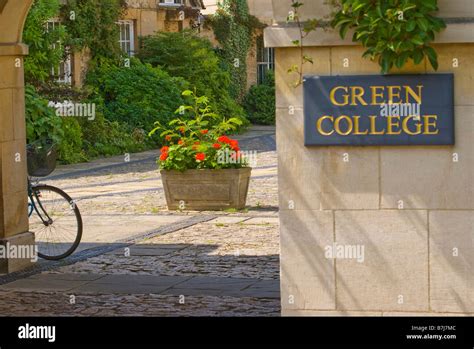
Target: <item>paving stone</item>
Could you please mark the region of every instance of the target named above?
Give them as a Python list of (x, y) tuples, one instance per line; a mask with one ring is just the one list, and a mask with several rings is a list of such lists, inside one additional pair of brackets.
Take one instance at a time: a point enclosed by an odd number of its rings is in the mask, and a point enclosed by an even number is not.
[(72, 289), (84, 285), (89, 281), (81, 281), (63, 280), (55, 279), (51, 280), (37, 279), (33, 279), (27, 278), (15, 281), (11, 283), (0, 286), (0, 290), (24, 290), (47, 291), (68, 291)]
[(218, 289), (209, 289), (189, 288), (169, 288), (160, 293), (162, 294), (180, 296), (220, 296), (226, 294), (227, 296), (227, 294), (231, 295), (230, 291), (226, 293), (224, 290)]
[(207, 222), (207, 224), (233, 224), (242, 222), (247, 220), (251, 217), (242, 217), (226, 216), (222, 216), (224, 217), (219, 217), (213, 220)]
[(271, 224), (278, 225), (279, 223), (279, 218), (277, 217), (255, 217), (257, 218), (252, 218), (242, 223), (250, 225), (254, 224), (255, 225), (266, 224)]
[[(51, 177), (41, 181), (62, 188), (73, 196), (84, 217), (84, 236), (78, 251), (99, 246), (112, 246), (119, 240), (143, 234), (161, 227), (172, 227), (185, 219), (205, 214), (219, 215), (218, 219), (161, 235), (139, 241), (130, 247), (131, 256), (126, 258), (122, 247), (112, 252), (11, 283), (0, 288), (0, 314), (11, 316), (248, 316), (279, 316), (281, 307), (279, 297), (279, 257), (277, 155), (275, 146), (274, 127), (252, 130), (241, 138), (242, 149), (258, 151), (258, 160), (251, 179), (247, 203), (248, 208), (239, 212), (168, 212), (159, 173), (155, 160), (157, 151), (131, 155), (131, 163), (123, 163), (123, 156), (96, 160), (91, 163), (60, 167)], [(76, 295), (76, 304), (70, 305), (68, 294)], [(178, 303), (181, 294), (186, 296), (185, 304)], [(238, 224), (253, 218), (253, 224)], [(273, 223), (264, 225), (269, 219)]]
[(189, 277), (173, 276), (163, 276), (141, 275), (107, 275), (95, 282), (91, 282), (90, 285), (97, 284), (101, 284), (134, 285), (152, 285), (157, 286), (170, 287), (174, 285), (180, 284), (190, 279)]
[(67, 281), (95, 281), (99, 279), (104, 278), (104, 275), (97, 274), (85, 274), (73, 273), (59, 274), (44, 273), (40, 274), (36, 274), (28, 278), (30, 279), (46, 281), (56, 281), (54, 280), (62, 281), (60, 280)]
[(77, 293), (86, 293), (109, 294), (158, 294), (164, 291), (170, 287), (168, 286), (149, 285), (135, 284), (111, 283), (92, 283), (88, 284), (82, 285), (73, 289), (72, 292)]
[(207, 277), (195, 277), (179, 284), (176, 288), (182, 289), (205, 290), (219, 290), (233, 292), (237, 290), (243, 290), (256, 283), (259, 280), (251, 279), (235, 279), (229, 278)]
[[(161, 256), (168, 255), (181, 250), (192, 245), (172, 245), (168, 246), (164, 245), (136, 245), (129, 247), (130, 256)], [(125, 255), (126, 251), (123, 249), (118, 249), (107, 254), (118, 255)]]

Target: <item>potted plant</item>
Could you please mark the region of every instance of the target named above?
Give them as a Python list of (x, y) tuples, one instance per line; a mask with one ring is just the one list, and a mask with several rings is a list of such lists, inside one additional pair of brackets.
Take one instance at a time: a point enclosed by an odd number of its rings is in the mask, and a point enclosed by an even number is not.
[(237, 118), (224, 119), (212, 112), (208, 98), (204, 96), (196, 96), (195, 92), (187, 90), (182, 94), (192, 100), (192, 105), (182, 106), (174, 113), (178, 116), (163, 127), (160, 122), (155, 122), (156, 128), (150, 132), (150, 136), (160, 131), (163, 146), (158, 160), (168, 208), (172, 210), (219, 210), (232, 208), (241, 209), (245, 207), (246, 200), (251, 172), (248, 162), (240, 150), (238, 141), (230, 138), (225, 135), (236, 130), (243, 122)]

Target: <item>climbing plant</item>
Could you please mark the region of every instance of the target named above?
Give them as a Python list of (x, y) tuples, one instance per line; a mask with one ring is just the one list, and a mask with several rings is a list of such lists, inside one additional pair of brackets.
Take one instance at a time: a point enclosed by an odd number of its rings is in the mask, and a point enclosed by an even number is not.
[(121, 17), (126, 8), (126, 0), (69, 0), (62, 6), (61, 13), (62, 21), (68, 29), (68, 46), (76, 49), (89, 48), (92, 59), (97, 60), (104, 58), (107, 59), (118, 59), (122, 54), (118, 41), (119, 33), (118, 21)]
[(64, 46), (58, 43), (65, 41), (66, 33), (64, 27), (60, 26), (53, 28), (47, 26), (48, 20), (56, 17), (60, 7), (59, 0), (53, 0), (47, 1), (35, 0), (28, 15), (23, 32), (23, 40), (29, 47), (29, 54), (25, 59), (25, 81), (36, 86), (48, 80), (51, 74), (52, 67), (59, 65), (64, 55)]
[(217, 39), (221, 46), (221, 52), (227, 67), (231, 74), (231, 92), (233, 97), (242, 102), (247, 86), (247, 56), (252, 44), (254, 31), (258, 28), (263, 26), (256, 17), (250, 15), (248, 5), (246, 0), (223, 0), (218, 9), (213, 17), (209, 18), (208, 24), (213, 30)]
[[(438, 69), (437, 53), (430, 45), (436, 34), (446, 27), (445, 22), (441, 19), (433, 16), (432, 13), (438, 10), (437, 0), (328, 0), (327, 4), (333, 7), (334, 13), (329, 25), (339, 30), (341, 38), (345, 38), (350, 29), (354, 31), (352, 41), (359, 42), (367, 49), (362, 56), (378, 61), (382, 73), (387, 73), (394, 67), (401, 68), (411, 59), (416, 64), (420, 64), (426, 56), (434, 69)], [(298, 79), (294, 85), (299, 86), (303, 81), (303, 65), (313, 62), (313, 58), (304, 54), (304, 39), (319, 27), (324, 27), (325, 23), (317, 19), (311, 19), (304, 22), (300, 21), (300, 13), (304, 3), (296, 0), (292, 0), (291, 7), (288, 18), (288, 22), (295, 22), (299, 30), (299, 38), (293, 41), (294, 45), (300, 48), (300, 62), (289, 68), (288, 73), (297, 73)]]
[(319, 19), (311, 19), (304, 23), (300, 20), (300, 9), (305, 4), (296, 0), (292, 0), (291, 7), (292, 7), (287, 18), (287, 21), (296, 23), (298, 30), (299, 38), (292, 41), (292, 43), (299, 48), (300, 54), (300, 59), (299, 64), (294, 64), (289, 68), (288, 73), (292, 73), (297, 74), (297, 79), (293, 82), (294, 87), (297, 87), (303, 83), (303, 68), (305, 64), (309, 63), (313, 64), (313, 58), (310, 56), (305, 54), (304, 47), (304, 39), (312, 32), (316, 30), (319, 24)]
[(342, 9), (336, 13), (332, 26), (339, 29), (341, 37), (345, 37), (349, 29), (354, 29), (352, 41), (359, 42), (367, 49), (363, 55), (373, 60), (377, 59), (383, 73), (387, 73), (392, 67), (402, 68), (410, 58), (417, 64), (421, 63), (426, 56), (434, 69), (438, 68), (437, 54), (430, 44), (435, 39), (435, 34), (441, 31), (446, 25), (442, 19), (434, 17), (432, 13), (438, 10), (437, 0), (341, 0)]

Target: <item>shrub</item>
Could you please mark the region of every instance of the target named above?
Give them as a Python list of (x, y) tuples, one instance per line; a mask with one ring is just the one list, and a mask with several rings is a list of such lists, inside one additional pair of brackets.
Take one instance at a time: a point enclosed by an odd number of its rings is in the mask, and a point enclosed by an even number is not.
[(247, 113), (247, 115), (251, 123), (263, 125), (271, 125), (275, 124), (276, 103), (275, 96), (275, 81), (273, 72), (269, 71), (267, 76), (263, 84), (252, 86), (249, 91), (244, 100), (244, 107)]
[(82, 132), (81, 127), (77, 119), (73, 117), (64, 117), (63, 120), (63, 127), (64, 137), (62, 141), (59, 145), (59, 157), (61, 162), (71, 164), (81, 162), (89, 160), (88, 159), (83, 149), (83, 143)]
[(137, 129), (151, 130), (156, 120), (167, 122), (170, 116), (183, 101), (180, 91), (186, 84), (183, 79), (170, 77), (167, 73), (160, 69), (147, 64), (142, 64), (139, 60), (133, 59), (130, 68), (122, 67), (110, 64), (103, 64), (99, 67), (92, 68), (88, 75), (87, 81), (94, 89), (97, 97), (102, 98), (104, 105), (104, 115), (107, 120), (129, 125), (131, 129)]
[(142, 38), (141, 48), (137, 56), (144, 62), (160, 67), (173, 76), (181, 77), (185, 79), (190, 83), (190, 87), (195, 88), (198, 94), (208, 96), (210, 104), (217, 113), (226, 117), (236, 117), (242, 120), (244, 125), (248, 123), (243, 110), (234, 99), (230, 96), (230, 87), (231, 79), (229, 73), (223, 69), (222, 62), (214, 50), (209, 40), (202, 38), (188, 31), (177, 33), (167, 33), (161, 32), (154, 35)]
[(39, 95), (34, 87), (27, 84), (25, 87), (25, 111), (26, 121), (27, 141), (30, 143), (44, 139), (52, 139), (56, 144), (60, 144), (64, 136), (63, 125), (63, 121), (61, 117), (57, 116), (54, 110), (48, 106), (48, 101)]

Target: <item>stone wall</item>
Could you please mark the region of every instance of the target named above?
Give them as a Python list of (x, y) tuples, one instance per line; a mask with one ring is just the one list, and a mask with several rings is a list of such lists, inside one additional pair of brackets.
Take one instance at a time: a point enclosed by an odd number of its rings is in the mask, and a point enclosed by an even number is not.
[[(474, 314), (474, 242), (474, 92), (472, 88), (474, 71), (474, 32), (472, 24), (462, 23), (472, 29), (453, 40), (446, 39), (455, 28), (450, 25), (435, 48), (439, 54), (439, 73), (453, 72), (455, 76), (455, 104), (456, 146), (364, 147), (304, 147), (303, 142), (303, 96), (301, 87), (295, 89), (291, 85), (295, 78), (287, 73), (288, 68), (299, 61), (299, 50), (291, 46), (295, 29), (284, 25), (276, 25), (266, 30), (266, 45), (276, 47), (277, 117), (277, 145), (278, 149), (281, 235), (281, 273), (282, 307), (284, 315), (332, 315), (337, 314), (360, 315), (446, 313)], [(379, 74), (380, 66), (361, 57), (364, 48), (338, 39), (336, 34), (330, 32), (311, 38), (305, 53), (313, 57), (315, 63), (306, 65), (306, 74), (335, 75)], [(329, 259), (325, 257), (325, 247), (334, 244), (365, 245), (365, 259), (362, 264), (353, 259)], [(465, 1), (440, 1), (445, 13), (470, 13), (472, 4)], [(391, 73), (433, 73), (430, 63), (424, 62), (416, 67), (412, 64)], [(273, 0), (273, 8), (277, 21), (285, 17), (289, 8), (287, 0)], [(304, 10), (308, 18), (320, 14), (319, 1), (314, 1)]]
[[(28, 232), (27, 199), (26, 129), (25, 125), (24, 76), (23, 68), (24, 56), (28, 54), (28, 48), (21, 43), (23, 25), (32, 0), (10, 0), (3, 3), (0, 9), (0, 245), (34, 245), (34, 233)], [(0, 259), (0, 274), (14, 272), (31, 266), (31, 261), (27, 259)]]

